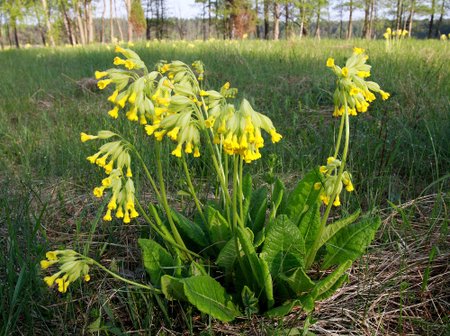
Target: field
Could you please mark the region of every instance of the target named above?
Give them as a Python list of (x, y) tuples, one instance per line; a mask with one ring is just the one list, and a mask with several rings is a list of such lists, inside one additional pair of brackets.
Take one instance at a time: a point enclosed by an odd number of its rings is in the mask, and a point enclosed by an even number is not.
[[(352, 133), (349, 163), (357, 191), (346, 199), (342, 210), (345, 214), (358, 207), (382, 215), (382, 226), (369, 253), (353, 266), (348, 283), (332, 297), (317, 306), (311, 332), (326, 335), (445, 335), (450, 331), (449, 311), (450, 291), (449, 245), (450, 101), (450, 46), (448, 42), (405, 40), (386, 51), (384, 41), (307, 40), (268, 42), (261, 41), (153, 42), (133, 46), (148, 66), (160, 60), (181, 60), (189, 64), (198, 59), (205, 63), (206, 86), (219, 88), (227, 81), (239, 89), (238, 98), (245, 97), (260, 111), (270, 116), (284, 139), (276, 146), (267, 146), (266, 150), (277, 154), (275, 171), (290, 188), (297, 178), (329, 157), (338, 123), (332, 116), (334, 79), (324, 62), (332, 55), (340, 65), (355, 46), (366, 48), (372, 68), (372, 78), (392, 95), (385, 103), (377, 100), (368, 112), (352, 119)], [(97, 90), (92, 78), (94, 71), (110, 68), (115, 51), (110, 47), (97, 45), (85, 48), (72, 48), (8, 50), (0, 52), (1, 77), (0, 84), (0, 287), (0, 335), (79, 335), (91, 333), (122, 335), (159, 334), (296, 335), (304, 320), (304, 315), (299, 311), (279, 320), (256, 317), (223, 325), (179, 304), (163, 302), (170, 320), (143, 290), (120, 285), (103, 273), (94, 273), (90, 284), (77, 284), (64, 295), (51, 290), (43, 282), (39, 263), (47, 250), (66, 247), (86, 253), (128, 278), (146, 281), (135, 239), (148, 234), (147, 226), (139, 221), (126, 226), (119, 222), (106, 223), (101, 220), (104, 204), (91, 194), (101, 175), (85, 160), (94, 150), (92, 144), (80, 144), (79, 134), (113, 127), (133, 138), (141, 135), (125, 122), (111, 123), (107, 93)], [(263, 154), (263, 159), (248, 166), (255, 179), (265, 184), (268, 160)], [(172, 159), (162, 162), (174, 182), (180, 180), (172, 168), (176, 163)], [(151, 165), (154, 155), (148, 144), (140, 143), (145, 158)], [(138, 190), (143, 198), (153, 199), (146, 187)], [(181, 183), (170, 187), (173, 198), (180, 197), (176, 192)]]

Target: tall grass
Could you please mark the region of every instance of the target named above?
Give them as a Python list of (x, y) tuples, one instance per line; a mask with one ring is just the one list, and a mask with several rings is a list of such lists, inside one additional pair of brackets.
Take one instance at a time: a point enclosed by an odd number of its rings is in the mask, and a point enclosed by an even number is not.
[[(96, 149), (79, 143), (79, 133), (114, 127), (132, 137), (139, 136), (127, 122), (111, 123), (106, 114), (109, 107), (105, 101), (108, 93), (91, 90), (82, 79), (92, 77), (94, 70), (110, 68), (114, 53), (110, 47), (97, 45), (85, 48), (72, 48), (9, 50), (0, 53), (2, 76), (0, 83), (0, 186), (3, 190), (0, 201), (0, 335), (16, 333), (47, 334), (78, 334), (92, 330), (121, 334), (119, 330), (157, 330), (164, 318), (147, 294), (126, 288), (114, 289), (114, 283), (99, 276), (92, 286), (80, 286), (75, 297), (52, 295), (42, 283), (38, 264), (47, 247), (70, 246), (79, 250), (86, 250), (121, 270), (136, 270), (125, 275), (141, 279), (145, 275), (137, 259), (133, 237), (148, 234), (148, 229), (139, 224), (124, 228), (121, 224), (106, 225), (99, 220), (99, 203), (90, 196), (90, 190), (99, 180), (100, 174), (84, 159)], [(400, 46), (387, 52), (382, 41), (366, 41), (305, 40), (272, 42), (261, 41), (155, 42), (134, 47), (148, 66), (162, 59), (170, 60), (179, 59), (187, 63), (200, 59), (206, 66), (206, 86), (218, 88), (227, 81), (240, 89), (238, 99), (245, 97), (259, 110), (268, 114), (284, 137), (279, 146), (268, 147), (280, 157), (277, 171), (289, 184), (293, 178), (318, 165), (330, 154), (336, 122), (331, 116), (333, 77), (324, 64), (328, 56), (334, 56), (338, 65), (350, 54), (353, 46), (368, 48), (373, 79), (392, 95), (386, 104), (375, 103), (368, 113), (352, 119), (352, 135), (350, 165), (358, 192), (351, 202), (366, 209), (377, 209), (389, 206), (386, 200), (396, 204), (427, 194), (448, 191), (448, 174), (450, 170), (450, 66), (450, 45), (439, 41), (403, 41)], [(264, 179), (267, 163), (265, 159), (248, 167), (256, 178)], [(185, 312), (166, 327), (175, 328), (179, 324), (187, 328), (192, 312)], [(153, 157), (149, 144), (142, 144), (141, 148), (149, 162)], [(164, 164), (169, 174), (174, 161), (166, 160)], [(152, 198), (142, 189), (143, 196)]]

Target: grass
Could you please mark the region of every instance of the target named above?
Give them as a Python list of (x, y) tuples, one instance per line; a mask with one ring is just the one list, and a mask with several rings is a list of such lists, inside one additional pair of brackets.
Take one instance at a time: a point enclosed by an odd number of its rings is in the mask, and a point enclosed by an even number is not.
[[(382, 41), (305, 40), (300, 42), (219, 41), (190, 43), (168, 41), (137, 45), (135, 49), (149, 66), (161, 59), (179, 59), (187, 63), (200, 59), (205, 63), (207, 86), (218, 88), (226, 81), (239, 88), (239, 98), (246, 97), (261, 111), (269, 115), (284, 138), (280, 145), (267, 148), (279, 156), (278, 172), (290, 187), (297, 176), (320, 164), (330, 153), (336, 122), (331, 116), (333, 77), (323, 63), (332, 55), (340, 65), (355, 45), (367, 48), (373, 68), (372, 78), (393, 96), (386, 102), (376, 102), (368, 114), (353, 118), (350, 165), (358, 192), (349, 199), (351, 206), (383, 213), (384, 225), (368, 257), (362, 259), (352, 271), (351, 280), (336, 296), (320, 305), (315, 317), (320, 320), (311, 328), (320, 335), (334, 330), (339, 334), (444, 334), (449, 322), (445, 314), (449, 310), (448, 273), (448, 174), (450, 170), (450, 116), (448, 112), (450, 85), (450, 45), (439, 41), (403, 41), (402, 45), (387, 52)], [(99, 182), (100, 174), (84, 159), (95, 150), (93, 146), (79, 144), (79, 133), (114, 127), (133, 137), (139, 135), (126, 123), (111, 123), (105, 112), (109, 109), (106, 99), (107, 93), (91, 91), (87, 80), (95, 70), (109, 68), (115, 53), (104, 45), (86, 48), (72, 48), (9, 50), (0, 53), (2, 68), (0, 111), (0, 182), (3, 192), (0, 203), (0, 335), (19, 334), (82, 334), (97, 330), (102, 334), (137, 334), (176, 333), (185, 330), (192, 333), (238, 334), (244, 330), (254, 334), (269, 334), (301, 326), (303, 316), (298, 313), (276, 322), (258, 318), (227, 325), (213, 323), (175, 303), (167, 303), (168, 315), (177, 317), (164, 322), (164, 314), (146, 292), (123, 287), (102, 274), (95, 274), (91, 285), (82, 285), (63, 296), (48, 290), (42, 282), (38, 263), (48, 248), (69, 247), (83, 251), (117, 269), (127, 277), (145, 281), (135, 240), (149, 230), (139, 222), (125, 227), (119, 223), (106, 224), (99, 220), (102, 204), (91, 196), (91, 189)], [(264, 159), (249, 168), (253, 175), (263, 181), (267, 163)], [(151, 149), (143, 143), (142, 148), (148, 161), (152, 159)], [(169, 174), (175, 162), (170, 159), (163, 162)], [(141, 195), (152, 198), (142, 189)]]

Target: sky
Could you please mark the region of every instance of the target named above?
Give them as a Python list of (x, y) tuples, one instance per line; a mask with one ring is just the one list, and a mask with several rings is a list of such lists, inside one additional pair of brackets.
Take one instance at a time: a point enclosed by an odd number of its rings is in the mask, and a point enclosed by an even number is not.
[(193, 18), (200, 14), (200, 4), (195, 4), (195, 0), (167, 0), (167, 6), (169, 10), (171, 16), (183, 18)]

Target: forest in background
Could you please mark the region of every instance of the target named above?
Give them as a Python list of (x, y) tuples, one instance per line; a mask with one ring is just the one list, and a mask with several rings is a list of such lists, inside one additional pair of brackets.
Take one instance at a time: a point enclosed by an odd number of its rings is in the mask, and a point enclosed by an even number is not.
[(419, 38), (437, 38), (450, 33), (449, 0), (298, 0), (294, 1), (278, 0), (196, 0), (199, 12), (196, 18), (177, 18), (170, 14), (170, 7), (174, 2), (168, 0), (0, 0), (0, 48), (11, 46), (47, 45), (51, 46), (69, 44), (112, 43), (122, 41), (161, 39), (246, 39), (300, 39), (306, 36), (318, 38), (338, 38), (342, 39), (359, 38), (371, 39), (382, 38), (384, 32), (387, 27), (408, 32), (408, 36)]

